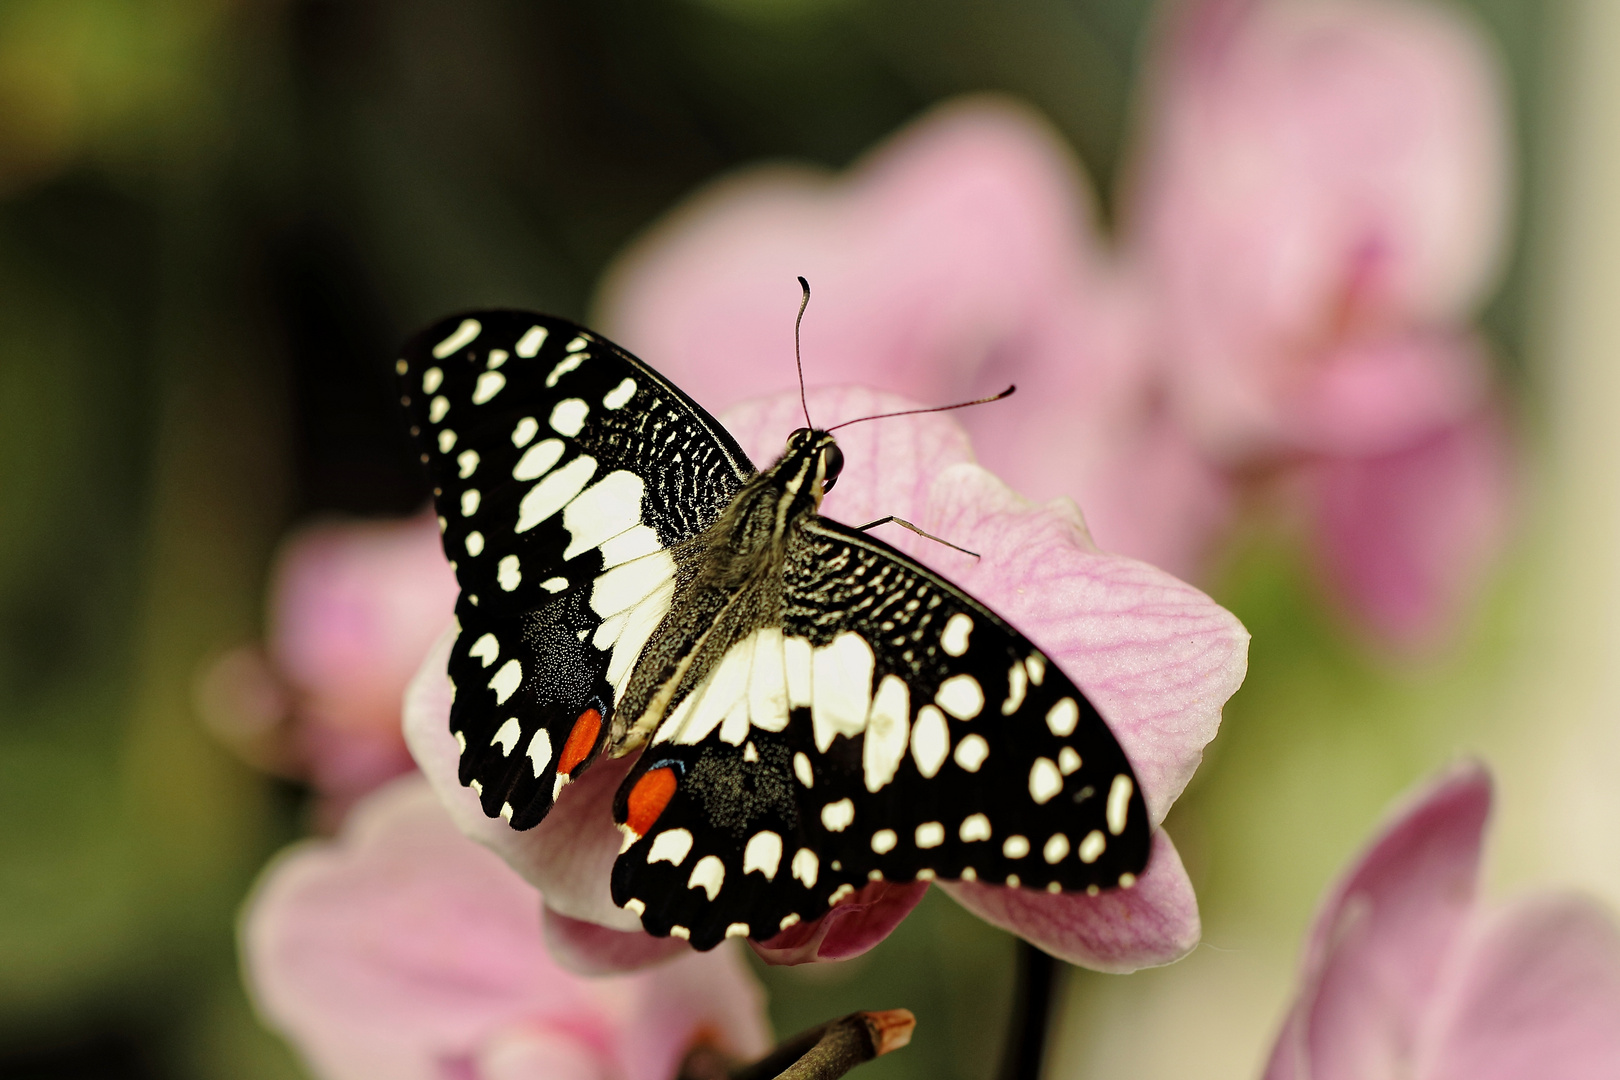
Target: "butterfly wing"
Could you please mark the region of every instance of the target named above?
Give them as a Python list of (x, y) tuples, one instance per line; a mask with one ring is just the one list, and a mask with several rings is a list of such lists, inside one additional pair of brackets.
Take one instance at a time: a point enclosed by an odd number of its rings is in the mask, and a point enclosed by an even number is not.
[(461, 747), (460, 779), (478, 792), (485, 812), (525, 829), (544, 818), (562, 785), (587, 767), (608, 740), (615, 698), (674, 593), (674, 565), (668, 550), (710, 524), (754, 471), (744, 452), (718, 422), (648, 366), (599, 336), (565, 320), (513, 310), (491, 310), (450, 317), (413, 338), (396, 365), (404, 403), (430, 472), (446, 551), (462, 588), (457, 607), (459, 634), (448, 668), (455, 692), (450, 725)]
[(1121, 747), (1086, 696), (1026, 638), (961, 590), (875, 538), (817, 517), (788, 554), (783, 624), (740, 641), (665, 722), (621, 790), (616, 817), (635, 838), (614, 865), (613, 899), (639, 912), (653, 934), (675, 933), (706, 949), (730, 934), (765, 939), (801, 921), (813, 920), (872, 880), (967, 879), (1060, 892), (1129, 886), (1147, 863), (1151, 831), (1139, 786)]

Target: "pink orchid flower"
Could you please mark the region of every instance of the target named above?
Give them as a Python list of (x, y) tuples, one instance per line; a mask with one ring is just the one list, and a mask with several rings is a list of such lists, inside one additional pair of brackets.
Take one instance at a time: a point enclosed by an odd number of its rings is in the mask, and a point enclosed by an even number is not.
[(299, 529), (283, 543), (270, 578), (267, 643), (235, 649), (215, 663), (202, 679), (202, 705), (212, 728), (257, 765), (307, 780), (322, 798), (320, 817), (334, 825), (350, 802), (413, 765), (401, 736), (399, 717), (404, 690), (454, 607), (458, 586), (443, 554), (434, 517), (426, 514), (399, 521), (327, 522)]
[(1129, 250), (1158, 316), (1167, 396), (1176, 423), (1209, 459), (1243, 475), (1300, 462), (1306, 508), (1316, 511), (1317, 555), (1336, 590), (1372, 627), (1398, 643), (1439, 637), (1501, 542), (1511, 490), (1510, 456), (1483, 349), (1467, 325), (1496, 275), (1504, 243), (1509, 189), (1508, 144), (1495, 69), (1472, 27), (1439, 5), (1379, 0), (1192, 0), (1172, 23), (1151, 93), (1137, 183), (1129, 193)]
[(267, 869), (244, 911), (240, 943), (247, 980), (262, 1018), (289, 1039), (324, 1080), (669, 1080), (686, 1052), (702, 1042), (739, 1057), (754, 1058), (770, 1047), (761, 990), (734, 949), (686, 955), (645, 973), (589, 980), (556, 966), (541, 939), (539, 894), (491, 853), (460, 835), (427, 784), (408, 776), (372, 794), (355, 807), (337, 840), (308, 841), (287, 851)]
[(990, 469), (1033, 498), (1076, 498), (1100, 544), (1187, 576), (1199, 568), (1211, 533), (1229, 514), (1228, 484), (1164, 417), (1152, 376), (1150, 312), (1133, 279), (1117, 273), (1095, 222), (1094, 196), (1072, 153), (1043, 120), (1011, 101), (980, 97), (949, 103), (922, 117), (840, 176), (775, 166), (739, 173), (694, 197), (620, 257), (603, 281), (594, 325), (656, 366), (712, 412), (794, 385), (793, 314), (800, 297), (795, 275), (806, 275), (815, 293), (803, 325), (804, 379), (808, 385), (860, 384), (931, 404), (968, 400), (1017, 384), (1021, 392), (1014, 406), (968, 410), (959, 416)]
[(1300, 990), (1271, 1057), (1265, 1080), (1519, 1080), (1530, 1077), (1590, 1080), (1620, 1076), (1620, 930), (1601, 905), (1577, 896), (1537, 894), (1494, 908), (1477, 899), (1483, 835), (1492, 800), (1490, 775), (1479, 765), (1466, 765), (1430, 784), (1395, 815), (1320, 908), (1305, 947)]
[[(1218, 725), (1222, 706), (1246, 673), (1247, 634), (1237, 620), (1198, 590), (1145, 563), (1096, 551), (1072, 502), (1031, 503), (974, 462), (966, 433), (951, 418), (936, 414), (873, 421), (839, 433), (847, 468), (821, 508), (826, 515), (856, 525), (893, 513), (982, 555), (979, 560), (894, 526), (881, 526), (884, 539), (957, 582), (1021, 629), (1092, 698), (1134, 765), (1153, 822), (1159, 824), (1190, 778)], [(412, 753), (461, 828), (499, 853), (547, 897), (548, 938), (566, 963), (588, 970), (630, 966), (686, 949), (685, 943), (641, 935), (638, 919), (609, 900), (609, 872), (621, 846), (610, 805), (630, 760), (600, 762), (566, 789), (544, 823), (524, 833), (484, 816), (475, 796), (457, 781), (457, 746), (449, 731), (450, 689), (445, 673), (451, 639), (447, 635), (424, 665), (406, 698), (405, 726)], [(1173, 961), (1197, 943), (1200, 923), (1190, 881), (1169, 838), (1159, 829), (1148, 868), (1133, 887), (1091, 897), (958, 882), (939, 885), (970, 910), (1061, 958), (1099, 970), (1122, 971)], [(858, 956), (886, 936), (923, 896), (928, 884), (877, 882), (820, 918), (752, 946), (770, 963), (796, 963)], [(797, 393), (738, 406), (721, 417), (757, 464), (775, 460), (789, 431), (802, 424)], [(916, 406), (886, 393), (848, 388), (811, 390), (808, 405), (816, 423), (825, 425)]]

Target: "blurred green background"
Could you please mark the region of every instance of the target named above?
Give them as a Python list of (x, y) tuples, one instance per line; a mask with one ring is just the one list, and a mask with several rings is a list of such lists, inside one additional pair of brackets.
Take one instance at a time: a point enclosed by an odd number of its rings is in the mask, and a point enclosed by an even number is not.
[[(843, 165), (935, 101), (965, 91), (1009, 91), (1041, 109), (1071, 141), (1107, 202), (1126, 142), (1143, 47), (1156, 7), (1145, 0), (577, 0), (2, 0), (0, 29), (0, 1077), (293, 1077), (293, 1057), (255, 1024), (239, 986), (232, 936), (236, 904), (268, 855), (303, 829), (302, 792), (253, 773), (208, 739), (193, 714), (192, 680), (208, 655), (260, 633), (266, 560), (286, 528), (319, 513), (404, 514), (426, 495), (392, 413), (387, 370), (396, 342), (456, 307), (513, 304), (582, 318), (599, 271), (626, 241), (705, 179), (761, 158)], [(1365, 836), (1388, 798), (1472, 739), (1469, 726), (1495, 687), (1527, 585), (1509, 572), (1461, 649), (1416, 669), (1373, 654), (1326, 614), (1286, 537), (1258, 527), (1233, 553), (1214, 591), (1254, 632), (1251, 672), (1202, 771), (1170, 822), (1204, 902), (1208, 945), (1182, 966), (1127, 979), (1075, 974), (1053, 1066), (1060, 1075), (1132, 1075), (1130, 1054), (1223, 972), (1263, 1045), (1282, 999), (1271, 990), (1326, 880)], [(1011, 983), (1012, 943), (935, 895), (880, 949), (848, 965), (766, 973), (782, 1033), (858, 1007), (911, 1006), (921, 1022), (914, 1046), (863, 1070), (870, 1079), (988, 1077), (997, 1057)], [(1519, 137), (1521, 209), (1541, 190), (1558, 2), (1473, 0), (1509, 76)], [(1531, 215), (1522, 209), (1514, 257), (1484, 324), (1503, 369), (1533, 416), (1537, 369), (1529, 363)], [(1222, 949), (1255, 961), (1220, 966)]]

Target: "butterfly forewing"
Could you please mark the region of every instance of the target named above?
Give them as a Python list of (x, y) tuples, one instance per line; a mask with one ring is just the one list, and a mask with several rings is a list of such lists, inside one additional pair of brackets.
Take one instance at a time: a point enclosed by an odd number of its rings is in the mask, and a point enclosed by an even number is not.
[(480, 311), (444, 320), (410, 341), (396, 367), (405, 404), (431, 475), (444, 543), (463, 590), (456, 612), (460, 630), (448, 670), (455, 690), (451, 727), (461, 745), (461, 780), (477, 790), (487, 814), (502, 814), (520, 829), (539, 823), (560, 788), (559, 778), (576, 776), (589, 765), (610, 731), (614, 697), (671, 592), (673, 565), (667, 550), (711, 523), (754, 470), (730, 435), (661, 376), (613, 345), (568, 321), (516, 311)]
[(763, 938), (816, 917), (872, 880), (966, 879), (1061, 892), (1131, 884), (1146, 864), (1150, 830), (1143, 801), (1124, 753), (1089, 701), (1033, 644), (960, 590), (872, 537), (818, 518), (806, 529), (788, 562), (783, 627), (738, 643), (731, 671), (724, 660), (665, 726), (625, 785), (618, 818), (636, 825), (633, 797), (648, 773), (665, 769), (677, 782), (665, 808), (615, 866), (614, 898), (638, 910), (653, 933), (677, 933), (706, 948), (730, 933)]

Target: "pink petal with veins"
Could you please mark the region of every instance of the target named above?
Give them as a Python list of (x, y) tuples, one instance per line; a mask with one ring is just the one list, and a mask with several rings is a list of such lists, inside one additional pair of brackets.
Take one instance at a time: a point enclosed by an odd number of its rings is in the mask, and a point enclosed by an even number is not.
[(640, 919), (614, 904), (609, 893), (610, 872), (621, 838), (612, 818), (612, 798), (633, 759), (599, 760), (565, 788), (542, 824), (525, 832), (511, 829), (503, 819), (486, 817), (475, 794), (459, 782), (459, 751), (449, 728), (451, 693), (447, 667), (455, 636), (447, 630), (427, 657), (405, 696), (404, 732), (413, 756), (457, 826), (467, 835), (497, 853), (526, 880), (543, 891), (552, 910), (569, 917), (628, 932), (640, 931)]
[(692, 951), (684, 941), (674, 938), (658, 938), (639, 930), (629, 932), (611, 929), (599, 923), (574, 919), (560, 914), (548, 905), (543, 912), (544, 939), (551, 956), (563, 967), (580, 975), (593, 976), (617, 974), (641, 969)]
[(928, 888), (927, 882), (873, 882), (864, 886), (851, 897), (818, 919), (793, 926), (764, 941), (749, 941), (755, 952), (768, 963), (782, 966), (849, 959), (866, 952), (886, 938), (922, 899)]
[(1170, 963), (1189, 953), (1199, 941), (1201, 926), (1192, 884), (1171, 841), (1162, 829), (1155, 829), (1149, 865), (1133, 887), (1105, 890), (1094, 897), (1077, 893), (1049, 894), (1043, 891), (970, 882), (941, 882), (938, 886), (964, 907), (992, 924), (1016, 934), (1057, 958), (1094, 970), (1121, 973)]

